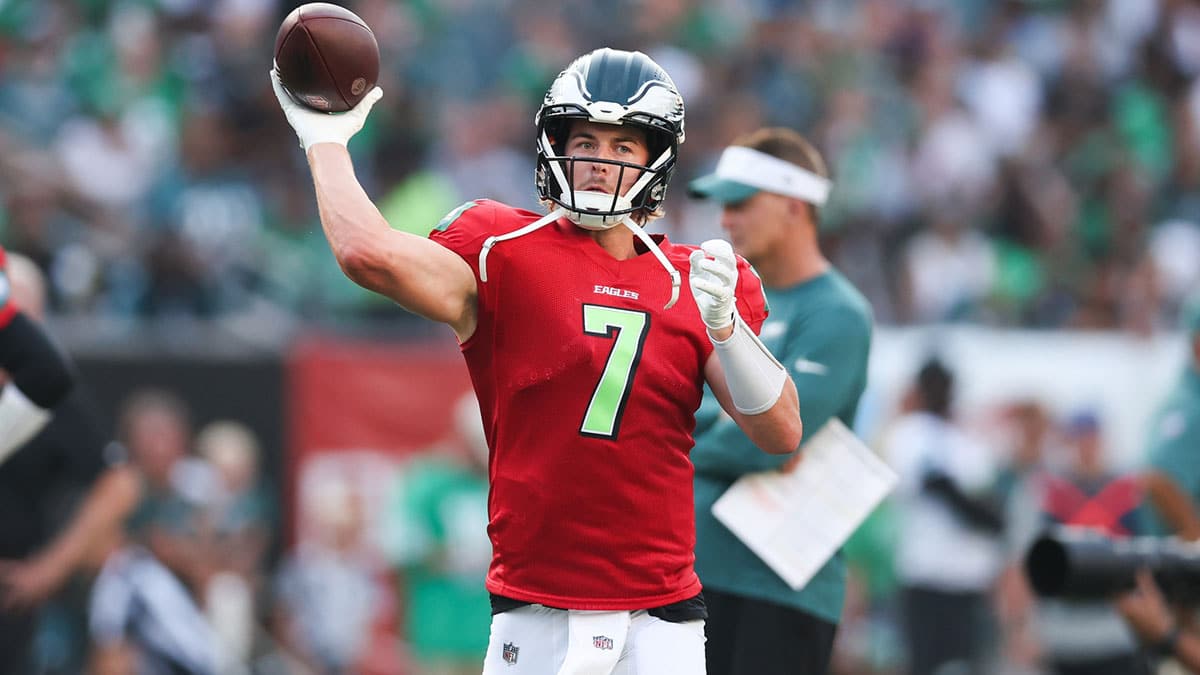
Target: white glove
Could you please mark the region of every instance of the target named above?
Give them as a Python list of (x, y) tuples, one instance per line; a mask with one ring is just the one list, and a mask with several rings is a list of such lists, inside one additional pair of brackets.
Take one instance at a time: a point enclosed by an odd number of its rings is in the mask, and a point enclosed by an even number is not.
[(382, 89), (376, 85), (352, 110), (340, 113), (325, 113), (309, 109), (294, 101), (283, 87), (275, 70), (271, 69), (269, 73), (274, 91), (287, 120), (299, 137), (301, 146), (307, 151), (311, 146), (320, 143), (335, 143), (345, 146), (351, 137), (361, 129), (369, 112), (382, 95)]
[(730, 244), (724, 240), (712, 239), (702, 243), (700, 250), (693, 251), (689, 257), (690, 269), (690, 285), (704, 324), (712, 331), (720, 330), (732, 324), (734, 315), (735, 291), (738, 274), (736, 258)]

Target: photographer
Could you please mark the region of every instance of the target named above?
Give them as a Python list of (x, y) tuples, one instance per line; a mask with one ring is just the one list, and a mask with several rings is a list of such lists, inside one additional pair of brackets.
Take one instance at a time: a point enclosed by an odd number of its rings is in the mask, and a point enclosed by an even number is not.
[(1118, 611), (1148, 649), (1165, 658), (1174, 658), (1191, 673), (1200, 673), (1200, 635), (1191, 630), (1182, 630), (1149, 571), (1144, 569), (1138, 572), (1136, 588), (1117, 597), (1114, 604)]
[(989, 596), (1002, 565), (1000, 541), (1004, 521), (989, 504), (989, 490), (994, 478), (994, 468), (985, 446), (970, 434), (953, 416), (954, 374), (937, 358), (928, 360), (918, 372), (906, 403), (912, 408), (894, 424), (884, 449), (900, 479), (893, 497), (898, 517), (896, 572), (901, 588), (901, 609), (911, 674), (924, 675), (955, 669), (973, 673), (982, 672), (987, 646), (981, 636), (987, 634), (990, 609)]
[(1047, 530), (1034, 542), (1026, 556), (1026, 569), (1033, 590), (1042, 598), (1082, 601), (1107, 600), (1143, 646), (1146, 656), (1175, 659), (1191, 672), (1200, 675), (1200, 635), (1192, 619), (1195, 608), (1200, 607), (1200, 543), (1184, 541), (1175, 537), (1145, 537), (1113, 538), (1089, 528), (1060, 527)]
[[(1010, 537), (1023, 549), (1047, 528), (1064, 527), (1088, 530), (1093, 538), (1118, 541), (1138, 534), (1138, 513), (1141, 497), (1135, 478), (1111, 470), (1107, 464), (1102, 423), (1097, 413), (1089, 409), (1081, 409), (1070, 415), (1059, 428), (1061, 463), (1052, 469), (1046, 467), (1028, 480), (1027, 498), (1010, 506)], [(1115, 612), (1109, 601), (1109, 592), (1090, 598), (1068, 597), (1041, 597), (1031, 606), (1027, 618), (1040, 646), (1041, 659), (1048, 672), (1058, 675), (1148, 675), (1136, 636)], [(1129, 582), (1138, 565), (1129, 568)]]

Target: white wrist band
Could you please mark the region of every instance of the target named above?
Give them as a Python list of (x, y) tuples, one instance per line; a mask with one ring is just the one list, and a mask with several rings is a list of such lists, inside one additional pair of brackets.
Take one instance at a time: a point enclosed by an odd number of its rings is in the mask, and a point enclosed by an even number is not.
[(50, 420), (51, 414), (31, 401), (12, 383), (7, 383), (0, 394), (0, 464), (34, 435)]
[(311, 140), (302, 139), (302, 143), (305, 153), (315, 145), (323, 143), (331, 143), (345, 147), (347, 147), (347, 143), (337, 139), (323, 138), (315, 138)]
[(723, 369), (726, 383), (736, 409), (742, 414), (755, 415), (770, 409), (780, 397), (788, 377), (786, 370), (762, 343), (747, 324), (735, 313), (733, 333), (726, 341), (718, 342), (710, 337)]

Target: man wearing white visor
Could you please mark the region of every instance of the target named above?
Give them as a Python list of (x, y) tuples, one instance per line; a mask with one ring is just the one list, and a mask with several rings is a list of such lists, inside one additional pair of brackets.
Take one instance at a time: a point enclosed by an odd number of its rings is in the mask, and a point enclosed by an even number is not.
[[(691, 195), (711, 199), (723, 205), (721, 223), (736, 251), (750, 262), (761, 276), (771, 311), (759, 334), (764, 344), (786, 365), (798, 389), (805, 440), (834, 416), (852, 428), (858, 403), (866, 383), (872, 319), (869, 303), (825, 258), (819, 246), (819, 211), (832, 189), (823, 160), (809, 142), (791, 129), (767, 128), (745, 135), (724, 151), (713, 174), (691, 182)], [(717, 401), (708, 394), (697, 414), (696, 444), (690, 456), (694, 464), (697, 533), (696, 564), (709, 610), (706, 645), (708, 672), (714, 674), (826, 673), (844, 600), (846, 569), (840, 553), (830, 560), (801, 591), (794, 591), (711, 514), (713, 503), (743, 474), (792, 468), (799, 457), (765, 454), (721, 413)]]

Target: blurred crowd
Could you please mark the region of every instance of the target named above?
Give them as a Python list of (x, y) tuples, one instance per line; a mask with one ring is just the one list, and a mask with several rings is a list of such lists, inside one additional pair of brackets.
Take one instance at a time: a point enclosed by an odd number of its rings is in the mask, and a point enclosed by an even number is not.
[[(962, 322), (1009, 327), (1113, 329), (1144, 335), (1173, 327), (1186, 295), (1200, 286), (1200, 2), (1187, 0), (464, 0), (362, 0), (347, 3), (371, 25), (381, 45), (383, 101), (351, 145), (361, 178), (393, 226), (422, 234), (460, 202), (481, 196), (535, 209), (533, 117), (547, 84), (574, 56), (601, 45), (646, 51), (671, 73), (687, 101), (687, 138), (661, 230), (690, 243), (719, 234), (717, 210), (687, 197), (684, 182), (711, 169), (720, 150), (740, 133), (768, 124), (793, 127), (811, 137), (829, 160), (836, 185), (821, 221), (834, 263), (869, 297), (881, 324)], [(0, 244), (31, 257), (46, 274), (51, 314), (88, 319), (190, 318), (348, 322), (409, 315), (346, 281), (327, 249), (301, 153), (270, 91), (267, 75), (276, 28), (295, 3), (275, 0), (0, 0)], [(141, 504), (122, 535), (107, 544), (96, 590), (72, 585), (43, 610), (35, 651), (43, 672), (79, 673), (87, 653), (96, 672), (131, 672), (117, 601), (98, 601), (87, 627), (89, 597), (121, 596), (121, 579), (145, 569), (143, 550), (173, 573), (211, 633), (220, 672), (476, 673), (487, 630), (486, 476), (480, 468), (477, 413), (460, 409), (455, 437), (405, 463), (382, 513), (372, 518), (353, 482), (327, 475), (296, 496), (288, 536), (272, 476), (259, 475), (257, 439), (230, 419), (192, 430), (186, 405), (168, 392), (146, 391), (128, 401), (118, 429), (142, 483)], [(983, 629), (964, 638), (995, 673), (1037, 673), (1049, 663), (1126, 657), (1136, 646), (1108, 608), (1046, 605), (1030, 595), (1019, 558), (1038, 525), (1079, 521), (1118, 536), (1137, 532), (1122, 475), (1105, 462), (1104, 419), (1094, 410), (1053, 411), (1037, 398), (1007, 402), (961, 423), (935, 414), (938, 377), (953, 378), (946, 372), (918, 376), (887, 433), (867, 440), (893, 461), (917, 432), (943, 435), (964, 451), (942, 469), (997, 506), (998, 520), (962, 531), (921, 510), (922, 472), (907, 471), (895, 498), (873, 516), (846, 548), (853, 575), (835, 660), (839, 674), (905, 672), (905, 627), (931, 581), (928, 556), (938, 558), (937, 582), (956, 577)], [(942, 551), (973, 551), (949, 574)], [(1109, 494), (1103, 523), (1089, 505)]]
[[(139, 484), (134, 505), (111, 532), (102, 535), (69, 584), (54, 580), (33, 602), (34, 628), (28, 639), (31, 664), (11, 672), (53, 675), (183, 672), (199, 675), (377, 675), (478, 673), (492, 612), (483, 579), (492, 555), (487, 533), (487, 450), (475, 396), (469, 393), (455, 405), (453, 430), (443, 439), (384, 472), (385, 489), (375, 510), (361, 483), (335, 462), (312, 471), (291, 490), (293, 536), (286, 536), (276, 477), (262, 472), (262, 448), (250, 428), (232, 419), (213, 420), (196, 429), (188, 403), (168, 389), (142, 388), (123, 400), (118, 421), (119, 459), (113, 460)], [(16, 573), (18, 562), (0, 555), (0, 617), (14, 610), (14, 598), (41, 592), (34, 577)], [(58, 523), (88, 487), (87, 480), (59, 475), (41, 489), (65, 493), (48, 519)], [(96, 507), (85, 499), (81, 509)]]
[[(686, 198), (683, 182), (712, 167), (718, 150), (738, 134), (765, 124), (791, 126), (814, 138), (833, 167), (835, 191), (822, 221), (837, 264), (866, 293), (883, 323), (966, 320), (1004, 326), (1104, 328), (1146, 333), (1171, 324), (1180, 299), (1200, 278), (1200, 6), (1189, 0), (715, 0), (530, 2), (526, 0), (362, 0), (347, 3), (373, 27), (381, 47), (383, 101), (353, 145), (361, 176), (394, 227), (422, 233), (464, 199), (487, 197), (534, 208), (532, 118), (549, 81), (573, 56), (601, 45), (644, 50), (672, 73), (688, 104), (688, 137), (662, 229), (681, 241), (699, 241), (718, 231), (718, 213)], [(322, 241), (302, 158), (268, 88), (266, 75), (278, 22), (296, 3), (273, 0), (13, 0), (0, 4), (0, 243), (32, 256), (51, 277), (52, 310), (61, 315), (126, 318), (166, 316), (330, 318), (404, 314), (344, 281)]]
[[(126, 463), (141, 484), (138, 506), (72, 582), (41, 607), (32, 649), (36, 673), (51, 675), (85, 672), (106, 675), (130, 674), (147, 650), (194, 656), (180, 671), (229, 675), (319, 674), (324, 675), (462, 675), (478, 672), (487, 641), (491, 603), (482, 582), (488, 566), (486, 446), (473, 393), (453, 403), (453, 428), (439, 441), (374, 470), (387, 489), (376, 492), (336, 453), (306, 471), (290, 489), (278, 491), (279, 477), (261, 472), (262, 449), (250, 429), (234, 419), (215, 420), (195, 429), (187, 403), (166, 389), (142, 389), (123, 402), (118, 427)], [(1149, 501), (1136, 479), (1141, 466), (1121, 467), (1106, 439), (1106, 420), (1096, 408), (1055, 409), (1034, 397), (1001, 399), (969, 411), (959, 405), (956, 365), (934, 358), (916, 368), (907, 386), (866, 440), (896, 469), (900, 484), (844, 547), (851, 578), (831, 668), (832, 675), (918, 675), (962, 672), (995, 675), (1055, 675), (1062, 673), (1149, 675), (1141, 644), (1108, 602), (1039, 599), (1031, 589), (1025, 559), (1032, 541), (1049, 525), (1083, 526), (1115, 538), (1157, 533)], [(975, 503), (972, 511), (946, 510), (946, 494)], [(1, 589), (17, 583), (0, 567)], [(154, 644), (154, 634), (174, 636)]]

